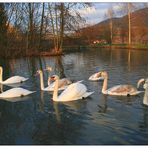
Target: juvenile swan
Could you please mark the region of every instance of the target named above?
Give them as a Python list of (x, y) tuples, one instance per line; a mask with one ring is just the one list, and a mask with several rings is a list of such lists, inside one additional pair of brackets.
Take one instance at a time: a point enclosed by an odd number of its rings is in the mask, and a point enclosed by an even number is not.
[[(55, 83), (53, 82), (54, 83), (50, 83), (51, 79), (49, 77), (48, 80), (48, 86), (46, 88), (44, 87), (43, 72), (42, 70), (38, 70), (37, 73), (38, 74), (40, 75), (40, 89), (44, 91), (53, 91), (54, 89), (54, 88)], [(60, 79), (59, 82), (58, 90), (64, 90), (68, 85), (72, 83), (70, 80), (64, 79)]]
[(103, 85), (102, 89), (102, 93), (105, 94), (110, 95), (121, 96), (125, 96), (136, 95), (144, 91), (138, 91), (137, 88), (136, 88), (131, 85), (118, 85), (114, 86), (111, 88), (107, 89), (108, 79), (108, 73), (105, 71), (104, 71), (99, 74), (101, 75), (99, 76), (104, 77)]

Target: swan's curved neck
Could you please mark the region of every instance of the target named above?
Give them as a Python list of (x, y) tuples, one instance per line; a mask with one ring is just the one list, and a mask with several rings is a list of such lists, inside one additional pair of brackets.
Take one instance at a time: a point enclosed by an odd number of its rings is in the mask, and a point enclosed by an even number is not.
[(4, 68), (0, 67), (0, 82), (4, 81), (3, 80), (2, 75), (3, 77), (3, 69)]
[(55, 82), (54, 90), (53, 95), (53, 100), (56, 101), (58, 100), (58, 88), (59, 78), (57, 78)]
[(143, 104), (148, 105), (148, 86), (145, 90), (145, 92), (143, 100)]
[(43, 76), (43, 72), (41, 72), (40, 75), (40, 86), (41, 90), (44, 90), (44, 85)]
[(104, 79), (103, 83), (102, 92), (104, 94), (106, 94), (107, 86), (108, 81), (108, 77), (107, 75)]
[(48, 78), (48, 86), (49, 86), (51, 82), (50, 83), (51, 79), (52, 78)]

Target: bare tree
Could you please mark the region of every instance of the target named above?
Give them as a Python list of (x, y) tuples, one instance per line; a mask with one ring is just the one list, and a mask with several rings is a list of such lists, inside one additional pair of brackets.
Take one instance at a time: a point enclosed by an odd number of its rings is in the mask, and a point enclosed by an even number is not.
[(50, 22), (51, 22), (52, 30), (54, 41), (54, 50), (56, 53), (60, 53), (64, 50), (62, 49), (63, 43), (63, 39), (66, 33), (67, 34), (68, 32), (72, 32), (77, 30), (79, 26), (80, 23), (84, 21), (84, 18), (82, 18), (79, 11), (78, 10), (83, 7), (89, 6), (89, 4), (79, 3), (50, 3), (48, 4), (49, 6)]
[(108, 10), (107, 15), (108, 13), (109, 20), (110, 34), (110, 42), (112, 45), (113, 39), (113, 12), (114, 14), (113, 10), (112, 5)]
[(131, 45), (131, 3), (128, 3), (128, 44)]
[(45, 7), (45, 3), (42, 3), (42, 13), (40, 26), (40, 30), (39, 43), (39, 49), (41, 46), (42, 35), (43, 29), (43, 25), (44, 21), (43, 23), (44, 19), (44, 15), (45, 11), (44, 13), (45, 9), (44, 11)]
[(6, 24), (7, 20), (7, 16), (5, 12), (5, 8), (3, 3), (0, 3), (0, 45), (2, 48), (6, 46), (7, 42), (7, 28)]

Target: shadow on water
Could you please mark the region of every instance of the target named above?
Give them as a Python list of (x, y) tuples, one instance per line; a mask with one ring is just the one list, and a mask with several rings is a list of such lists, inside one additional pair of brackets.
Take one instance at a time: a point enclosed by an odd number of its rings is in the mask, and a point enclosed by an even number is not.
[(147, 132), (148, 128), (147, 130), (148, 126), (148, 107), (145, 105), (143, 105), (143, 120), (139, 122), (139, 126), (140, 130), (142, 130), (144, 133), (146, 129)]
[(102, 95), (99, 102), (98, 107), (98, 112), (101, 113), (106, 113), (107, 111), (108, 106), (107, 103), (107, 95)]

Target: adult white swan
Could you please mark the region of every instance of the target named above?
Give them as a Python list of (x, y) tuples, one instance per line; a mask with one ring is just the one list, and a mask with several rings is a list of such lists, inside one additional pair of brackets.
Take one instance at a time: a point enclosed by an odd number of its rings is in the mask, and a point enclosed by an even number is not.
[(118, 85), (114, 86), (111, 88), (107, 89), (108, 79), (108, 73), (105, 71), (104, 71), (99, 74), (101, 75), (99, 76), (104, 77), (103, 85), (102, 89), (102, 93), (105, 94), (110, 95), (121, 96), (125, 96), (136, 95), (144, 91), (138, 91), (137, 88), (136, 88), (131, 85)]
[(21, 97), (26, 96), (35, 92), (36, 91), (30, 91), (23, 88), (19, 88), (21, 87), (17, 88), (13, 88), (1, 93), (0, 96), (0, 98), (10, 98)]
[(100, 76), (100, 72), (99, 72), (92, 74), (89, 78), (89, 80), (93, 81), (104, 80), (104, 78)]
[[(48, 86), (46, 88), (44, 87), (43, 72), (42, 70), (38, 70), (37, 73), (38, 74), (40, 75), (40, 89), (44, 91), (53, 91), (54, 90), (55, 82), (51, 83), (50, 82), (51, 80), (49, 76), (48, 82)], [(63, 89), (67, 88), (68, 85), (72, 83), (71, 81), (65, 78), (59, 80), (58, 90), (65, 90)]]
[(3, 78), (3, 69), (0, 65), (0, 83), (3, 84), (7, 84), (5, 85), (10, 84), (12, 84), (21, 83), (27, 80), (29, 79), (21, 76), (13, 76), (9, 78), (4, 81), (3, 80), (2, 76)]
[(82, 82), (80, 81), (79, 81), (75, 83), (70, 84), (58, 97), (58, 89), (59, 77), (56, 75), (54, 75), (50, 78), (53, 80), (55, 80), (55, 85), (53, 95), (53, 101), (60, 102), (64, 102), (73, 101), (85, 98), (91, 95), (94, 92), (87, 92), (87, 89), (85, 85), (79, 82)]

